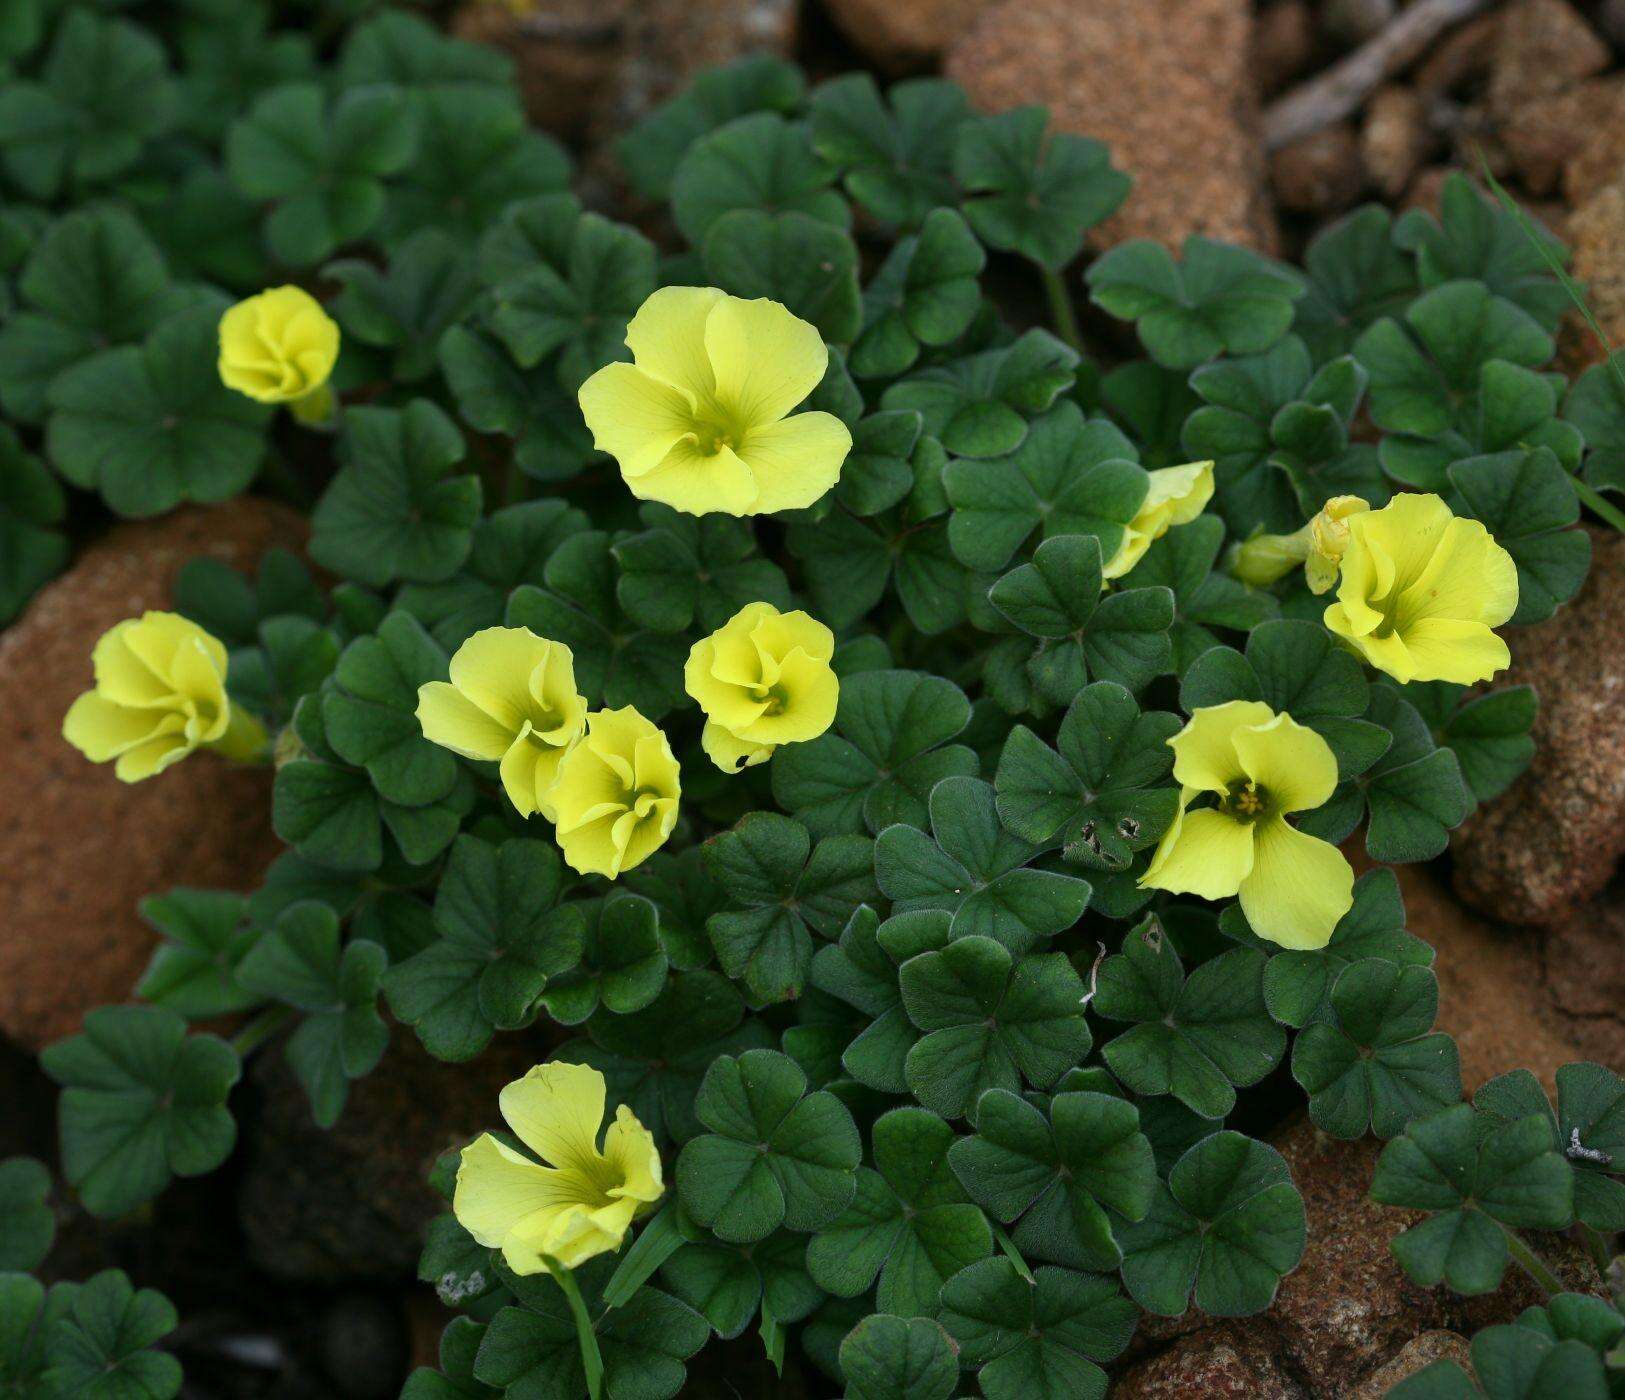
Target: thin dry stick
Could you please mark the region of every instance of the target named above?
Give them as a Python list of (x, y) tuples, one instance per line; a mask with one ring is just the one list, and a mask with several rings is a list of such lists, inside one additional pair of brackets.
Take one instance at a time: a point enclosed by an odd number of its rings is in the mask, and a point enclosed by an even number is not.
[(1415, 0), (1368, 42), (1313, 79), (1274, 102), (1263, 115), (1263, 140), (1267, 150), (1273, 150), (1321, 129), (1353, 113), (1380, 84), (1415, 60), (1444, 30), (1496, 4), (1500, 0)]

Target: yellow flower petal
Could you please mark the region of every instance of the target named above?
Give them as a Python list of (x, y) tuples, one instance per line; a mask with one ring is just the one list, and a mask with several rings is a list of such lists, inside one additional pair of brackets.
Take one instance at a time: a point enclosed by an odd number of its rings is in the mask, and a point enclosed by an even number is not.
[(798, 647), (781, 661), (778, 680), (771, 692), (777, 711), (771, 706), (752, 723), (741, 729), (741, 736), (759, 743), (781, 744), (811, 740), (824, 733), (833, 721), (838, 703), (839, 684), (827, 660), (815, 660)]
[(161, 734), (173, 735), (177, 740), (184, 727), (184, 718), (147, 708), (137, 708), (110, 701), (97, 691), (83, 693), (74, 701), (64, 718), (63, 737), (93, 762), (107, 762)]
[(1328, 944), (1337, 923), (1352, 905), (1353, 872), (1346, 858), (1330, 843), (1292, 828), (1284, 819), (1277, 817), (1257, 823), (1253, 867), (1239, 887), (1241, 907), (1254, 931), (1262, 938), (1290, 949), (1319, 949)]
[(656, 466), (639, 476), (623, 475), (632, 494), (640, 499), (655, 501), (689, 514), (725, 513), (736, 516), (760, 513), (758, 480), (747, 465), (726, 443), (706, 453), (692, 440), (676, 443)]
[(685, 391), (696, 401), (708, 400), (716, 393), (716, 382), (707, 348), (707, 323), (712, 311), (727, 295), (714, 287), (670, 286), (652, 292), (629, 323), (625, 340), (639, 369)]
[(416, 715), (425, 738), (470, 759), (489, 761), (501, 759), (514, 744), (513, 732), (489, 715), (449, 682), (429, 682), (419, 687)]
[(237, 303), (225, 312), (219, 326), (219, 375), (226, 386), (264, 403), (291, 403), (311, 396), (324, 387), (336, 362), (340, 343), (339, 328), (317, 301), (301, 288), (283, 285)]
[(712, 307), (705, 325), (705, 347), (716, 381), (716, 396), (725, 413), (740, 423), (762, 428), (784, 417), (816, 388), (827, 368), (828, 351), (818, 330), (777, 302), (765, 298), (749, 300), (725, 296)]
[(1223, 794), (1233, 782), (1247, 777), (1231, 739), (1239, 728), (1267, 723), (1276, 716), (1264, 702), (1239, 700), (1196, 710), (1186, 727), (1168, 741), (1175, 754), (1173, 776), (1183, 787)]
[(776, 745), (758, 743), (741, 738), (714, 720), (707, 720), (702, 733), (702, 748), (715, 765), (724, 772), (733, 773), (766, 761), (776, 749)]
[(759, 494), (752, 513), (764, 513), (803, 508), (814, 503), (836, 484), (852, 445), (851, 433), (841, 420), (828, 413), (813, 410), (748, 430), (738, 452), (752, 474)]
[(1253, 868), (1253, 826), (1210, 808), (1184, 812), (1163, 837), (1146, 872), (1138, 882), (1141, 888), (1156, 888), (1175, 893), (1188, 893), (1212, 900), (1233, 896)]
[(1407, 619), (1446, 619), (1479, 622), (1492, 626), (1502, 624), (1514, 613), (1519, 598), (1516, 565), (1509, 553), (1497, 544), (1480, 521), (1451, 519), (1420, 578), (1403, 593), (1399, 603)]
[(614, 711), (603, 710), (587, 717), (587, 733), (561, 760), (549, 797), (557, 812), (555, 833), (566, 862), (580, 873), (597, 873), (613, 880), (645, 859), (667, 839), (676, 823), (681, 771), (664, 734), (631, 706)]
[(661, 1159), (652, 1134), (642, 1125), (629, 1106), (622, 1104), (617, 1107), (615, 1119), (606, 1131), (603, 1155), (614, 1169), (622, 1184), (612, 1189), (611, 1194), (647, 1205), (658, 1200), (665, 1191)]
[(557, 1061), (533, 1067), (522, 1079), (509, 1083), (500, 1091), (499, 1106), (503, 1117), (522, 1142), (550, 1165), (592, 1175), (599, 1157), (597, 1141), (605, 1110), (605, 1079), (601, 1072), (588, 1066)]
[(1322, 806), (1331, 796), (1338, 781), (1337, 762), (1328, 744), (1320, 735), (1283, 713), (1260, 725), (1239, 727), (1232, 733), (1232, 742), (1246, 775), (1267, 793), (1273, 811), (1294, 812)]
[(616, 361), (599, 369), (582, 384), (577, 397), (587, 426), (593, 434), (595, 447), (615, 457), (629, 485), (661, 464), (681, 441), (692, 440), (695, 429), (693, 400), (684, 391), (635, 366)]
[[(1490, 679), (1511, 664), (1509, 646), (1484, 623), (1447, 618), (1425, 618), (1411, 624), (1397, 641), (1403, 646), (1407, 659), (1397, 665), (1408, 671), (1403, 680), (1442, 681), (1470, 685)], [(1368, 654), (1375, 665), (1380, 663), (1368, 645)]]
[(509, 1234), (539, 1215), (565, 1209), (574, 1197), (558, 1173), (529, 1160), (486, 1132), (462, 1150), (453, 1199), (453, 1214), (478, 1243), (490, 1248), (500, 1248)]

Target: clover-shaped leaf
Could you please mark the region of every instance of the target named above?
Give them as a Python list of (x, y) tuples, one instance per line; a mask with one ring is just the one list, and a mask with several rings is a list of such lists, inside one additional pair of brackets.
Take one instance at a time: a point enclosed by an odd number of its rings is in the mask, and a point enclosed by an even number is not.
[[(437, 230), (426, 230), (400, 243), (383, 268), (364, 260), (341, 260), (327, 265), (322, 272), (342, 285), (330, 308), (346, 336), (359, 343), (391, 352), (389, 363), (394, 380), (404, 382), (426, 378), (436, 370), (438, 341), (444, 332), (467, 316), (478, 295), (478, 284), (468, 252), (450, 235)], [(410, 18), (402, 14), (382, 18)]]
[(862, 329), (853, 346), (850, 360), (852, 372), (862, 378), (890, 377), (904, 373), (916, 362), (923, 348), (948, 345), (965, 332), (983, 301), (978, 280), (985, 264), (985, 252), (962, 218), (951, 209), (941, 208), (927, 214), (917, 235), (900, 239), (863, 292)]
[(66, 539), (58, 528), (66, 512), (66, 501), (59, 483), (35, 455), (25, 452), (10, 429), (0, 424), (0, 626), (12, 619), (40, 586), (60, 571), (67, 561), (69, 551)]
[(447, 476), (465, 453), (462, 437), (446, 414), (428, 399), (413, 399), (403, 409), (355, 408), (345, 414), (341, 449), (344, 463), (319, 501), (312, 519), (311, 557), (335, 572), (378, 588), (399, 579), (437, 583), (454, 573), (467, 557), (483, 500), (480, 479), (474, 475)]
[(384, 973), (383, 988), (394, 1014), (415, 1029), (427, 1049), (440, 1060), (468, 1060), (488, 1045), (495, 1030), (518, 1029), (532, 1020), (548, 978), (573, 968), (581, 956), (586, 931), (579, 908), (557, 906), (565, 884), (560, 861), (552, 846), (533, 840), (507, 840), (496, 846), (472, 836), (461, 836), (453, 846), (434, 904), (436, 941)]
[(226, 891), (181, 888), (144, 899), (139, 907), (143, 920), (164, 936), (136, 989), (142, 999), (195, 1020), (242, 1011), (259, 999), (236, 980), (236, 969), (258, 935), (246, 919), (245, 897)]
[(1220, 1119), (1234, 1107), (1236, 1088), (1257, 1083), (1278, 1064), (1285, 1049), (1285, 1037), (1266, 1009), (1262, 984), (1264, 955), (1250, 949), (1235, 949), (1204, 962), (1187, 975), (1171, 940), (1154, 919), (1147, 919), (1125, 938), (1122, 950), (1101, 963), (1092, 1009), (1109, 1020), (1137, 1023), (1103, 1046), (1105, 1063), (1126, 1086), (1137, 1094), (1170, 1094), (1205, 1118)]
[(926, 1109), (910, 1106), (890, 1110), (876, 1121), (870, 1133), (875, 1169), (859, 1168), (857, 1193), (851, 1207), (809, 1242), (806, 1267), (819, 1286), (839, 1296), (859, 1296), (878, 1281), (876, 1303), (883, 1311), (900, 1316), (930, 1316), (936, 1314), (942, 1282), (963, 1267), (992, 1253), (993, 1237), (981, 1210), (970, 1202), (949, 1168), (948, 1153), (956, 1138), (948, 1124)]
[(947, 1400), (957, 1392), (959, 1377), (956, 1349), (938, 1322), (916, 1316), (908, 1319), (878, 1313), (864, 1318), (840, 1341), (839, 1362), (851, 1400)]
[(1310, 241), (1303, 256), (1309, 284), (1296, 304), (1293, 329), (1311, 349), (1317, 364), (1348, 353), (1365, 328), (1382, 317), (1399, 314), (1418, 290), (1414, 262), (1395, 245), (1393, 215), (1381, 205), (1368, 203), (1321, 229)]
[(1427, 1211), (1429, 1217), (1396, 1236), (1389, 1247), (1411, 1278), (1426, 1288), (1445, 1280), (1455, 1292), (1470, 1296), (1491, 1291), (1499, 1285), (1509, 1258), (1508, 1228), (1563, 1228), (1573, 1219), (1573, 1172), (1554, 1146), (1550, 1122), (1539, 1113), (1507, 1122), (1482, 1121), (1469, 1104), (1459, 1104), (1410, 1123), (1384, 1150), (1372, 1179), (1371, 1197), (1380, 1203)]
[(34, 1158), (18, 1156), (0, 1160), (0, 1271), (28, 1272), (39, 1266), (49, 1251), (56, 1229), (55, 1215), (48, 1202), (51, 1186), (50, 1171)]
[(1029, 841), (1046, 844), (1059, 834), (1067, 860), (1090, 867), (1114, 871), (1126, 869), (1134, 854), (1155, 843), (1172, 818), (1178, 794), (1166, 779), (1174, 759), (1166, 741), (1180, 728), (1178, 717), (1162, 712), (1141, 712), (1128, 692), (1112, 682), (1098, 681), (1080, 690), (1062, 718), (1053, 749), (1023, 725), (1012, 729), (1001, 753), (995, 781), (999, 817), (1012, 832)]
[(1191, 369), (1222, 354), (1255, 355), (1271, 347), (1291, 327), (1294, 302), (1305, 290), (1302, 276), (1254, 251), (1192, 235), (1187, 239), (1178, 263), (1162, 245), (1145, 239), (1121, 243), (1092, 264), (1085, 275), (1094, 301), (1114, 317), (1135, 321), (1142, 343), (1155, 361), (1174, 369)]
[(1571, 1338), (1555, 1339), (1520, 1319), (1515, 1323), (1486, 1327), (1474, 1336), (1470, 1348), (1472, 1377), (1455, 1360), (1441, 1359), (1403, 1380), (1388, 1393), (1392, 1400), (1536, 1400), (1545, 1396), (1563, 1396), (1578, 1400), (1605, 1400), (1613, 1394), (1598, 1345)]
[(771, 1050), (751, 1050), (718, 1058), (704, 1076), (694, 1109), (709, 1132), (686, 1143), (676, 1164), (677, 1183), (683, 1205), (695, 1219), (727, 1242), (746, 1243), (765, 1238), (781, 1225), (807, 1234), (832, 1223), (853, 1199), (862, 1142), (847, 1108), (829, 1091), (806, 1092), (806, 1076), (787, 1056)]
[(1000, 1256), (970, 1265), (948, 1281), (943, 1287), (941, 1323), (959, 1345), (961, 1367), (974, 1371), (987, 1400), (1103, 1400), (1108, 1380), (1098, 1364), (1121, 1354), (1133, 1334), (1137, 1312), (1110, 1277), (1045, 1266), (1025, 1278), (1010, 1259)]
[(1045, 1089), (1086, 1055), (1093, 1041), (1083, 1014), (1083, 984), (1071, 964), (1061, 953), (1030, 954), (1017, 960), (1002, 943), (973, 934), (909, 959), (900, 970), (901, 993), (908, 1017), (923, 1034), (907, 1053), (904, 1077), (917, 1100), (946, 1118), (970, 1115), (986, 1088), (1019, 1089), (1023, 1081)]
[(772, 213), (756, 208), (740, 208), (724, 213), (711, 222), (704, 237), (702, 256), (707, 279), (736, 297), (773, 299), (816, 327), (827, 341), (850, 342), (860, 329), (862, 313), (859, 290), (857, 246), (842, 228), (796, 209)]
[(954, 175), (968, 193), (962, 209), (978, 236), (992, 247), (1017, 252), (1050, 271), (1058, 271), (1079, 254), (1085, 232), (1115, 212), (1129, 193), (1130, 177), (1110, 164), (1108, 149), (1100, 142), (1067, 133), (1044, 134), (1049, 112), (1041, 106), (1027, 106), (993, 116), (973, 118), (959, 127), (953, 157)]
[(1509, 686), (1469, 697), (1468, 687), (1443, 682), (1414, 683), (1407, 688), (1407, 696), (1425, 717), (1437, 743), (1454, 753), (1473, 796), (1480, 804), (1497, 796), (1528, 768), (1536, 747), (1530, 733), (1538, 712), (1538, 699), (1532, 686)]
[(1462, 1090), (1459, 1057), (1454, 1041), (1444, 1033), (1430, 1033), (1437, 1012), (1438, 984), (1430, 969), (1371, 958), (1350, 963), (1338, 975), (1330, 996), (1333, 1020), (1308, 1026), (1293, 1047), (1292, 1073), (1310, 1096), (1309, 1111), (1317, 1127), (1333, 1136), (1356, 1139), (1369, 1131), (1383, 1140), (1395, 1136), (1411, 1118), (1459, 1102)]
[(758, 112), (733, 119), (698, 140), (688, 149), (672, 175), (671, 210), (678, 227), (691, 246), (699, 247), (714, 224), (726, 213), (740, 209), (756, 209), (771, 213), (795, 211), (844, 231), (850, 225), (850, 208), (831, 186), (837, 170), (815, 152), (805, 130), (770, 112)]
[(1225, 1129), (1197, 1142), (1176, 1162), (1165, 1184), (1159, 1183), (1148, 1215), (1121, 1228), (1124, 1285), (1133, 1298), (1150, 1311), (1169, 1317), (1183, 1315), (1193, 1298), (1197, 1308), (1212, 1316), (1244, 1316), (1263, 1311), (1273, 1299), (1282, 1276), (1298, 1265), (1306, 1244), (1306, 1220), (1302, 1198), (1292, 1184), (1287, 1165), (1275, 1148)]
[(992, 785), (972, 777), (947, 777), (936, 785), (929, 797), (931, 835), (903, 822), (884, 829), (874, 843), (874, 865), (877, 882), (897, 913), (936, 908), (951, 915), (950, 938), (978, 935), (992, 938), (1020, 955), (1074, 925), (1081, 917), (1092, 892), (1086, 880), (1030, 866), (1042, 848), (1001, 827)]
[(616, 540), (611, 549), (619, 569), (616, 591), (621, 608), (633, 622), (659, 631), (678, 632), (695, 625), (708, 632), (716, 630), (749, 601), (766, 600), (785, 610), (790, 607), (790, 589), (780, 566), (758, 555), (751, 529), (741, 521), (716, 514), (694, 517), (657, 503), (645, 503), (638, 509), (645, 531)]
[(833, 730), (812, 742), (781, 747), (771, 760), (774, 797), (816, 836), (845, 832), (879, 831), (899, 820), (922, 826), (927, 819), (926, 798), (942, 777), (976, 773), (977, 761), (972, 750), (950, 742), (969, 722), (971, 706), (961, 690), (941, 677), (916, 672), (881, 670), (848, 677), (842, 684)]
[(416, 1367), (404, 1382), (400, 1400), (487, 1400), (501, 1393), (475, 1379), (473, 1368), (479, 1346), (487, 1330), (487, 1325), (467, 1316), (456, 1316), (443, 1328), (438, 1347), (439, 1370), (423, 1366)]
[(1206, 514), (1182, 526), (1175, 527), (1152, 544), (1131, 573), (1135, 586), (1168, 588), (1174, 596), (1174, 621), (1169, 633), (1175, 674), (1182, 675), (1201, 654), (1219, 642), (1214, 629), (1244, 632), (1279, 615), (1278, 602), (1267, 592), (1249, 587), (1215, 567), (1225, 537), (1224, 520)]
[[(1606, 363), (1591, 366), (1574, 381), (1563, 406), (1563, 417), (1582, 432), (1587, 450), (1584, 471), (1585, 480), (1599, 490), (1625, 491), (1625, 378), (1622, 374), (1625, 363), (1616, 352)], [(4, 397), (5, 379), (0, 372), (0, 400)], [(0, 332), (0, 345), (5, 345), (4, 332)]]
[(382, 10), (350, 28), (338, 55), (338, 71), (345, 85), (393, 83), (408, 87), (444, 82), (504, 85), (513, 81), (513, 65), (508, 56), (494, 47), (452, 37), (419, 15), (408, 11)]
[(725, 972), (745, 982), (754, 997), (766, 1001), (794, 1000), (805, 985), (813, 954), (813, 932), (833, 938), (859, 904), (875, 899), (872, 844), (867, 837), (848, 835), (825, 837), (815, 848), (805, 825), (774, 813), (756, 812), (706, 844), (706, 863), (736, 909), (712, 915), (706, 926)]
[(993, 1088), (977, 1103), (975, 1136), (956, 1140), (949, 1156), (952, 1168), (971, 1196), (1004, 1224), (1016, 1223), (1014, 1242), (1024, 1255), (1090, 1271), (1113, 1272), (1122, 1262), (1111, 1212), (1130, 1222), (1145, 1217), (1158, 1181), (1151, 1145), (1140, 1128), (1138, 1110), (1129, 1101), (1111, 1094), (1086, 1091), (1058, 1092), (1045, 1112), (1017, 1094)]
[(700, 1312), (720, 1339), (738, 1337), (756, 1315), (771, 1316), (778, 1325), (801, 1322), (827, 1295), (809, 1278), (806, 1265), (807, 1238), (781, 1230), (765, 1240), (744, 1245), (723, 1244), (709, 1237), (683, 1245), (661, 1268), (661, 1281), (678, 1299)]
[(51, 1396), (83, 1396), (90, 1400), (111, 1400), (124, 1396), (168, 1400), (180, 1391), (183, 1373), (178, 1359), (155, 1346), (178, 1327), (178, 1316), (172, 1302), (153, 1289), (135, 1289), (123, 1272), (109, 1268), (70, 1290), (56, 1307), (47, 1303), (42, 1393)]
[(81, 1033), (44, 1048), (41, 1066), (64, 1089), (59, 1101), (62, 1172), (92, 1215), (118, 1216), (162, 1192), (173, 1175), (194, 1176), (210, 1172), (228, 1156), (236, 1141), (236, 1126), (225, 1100), (241, 1073), (238, 1055), (218, 1036), (188, 1034), (183, 1017), (162, 1008), (107, 1007), (87, 1012)]
[(563, 1025), (580, 1025), (601, 1006), (612, 1015), (625, 1015), (643, 1009), (655, 1000), (665, 985), (669, 964), (660, 936), (658, 914), (650, 900), (621, 889), (584, 906), (584, 937), (578, 963), (549, 980), (540, 998), (552, 1019)]

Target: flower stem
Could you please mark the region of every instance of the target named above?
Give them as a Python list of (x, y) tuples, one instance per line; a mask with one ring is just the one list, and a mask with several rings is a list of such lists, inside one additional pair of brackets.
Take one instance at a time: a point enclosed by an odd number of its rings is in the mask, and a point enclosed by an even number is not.
[(1618, 531), (1625, 533), (1625, 513), (1610, 503), (1594, 488), (1577, 476), (1571, 478), (1578, 497), (1587, 507)]
[(230, 1044), (240, 1059), (244, 1059), (251, 1053), (277, 1033), (293, 1017), (293, 1008), (285, 1005), (274, 1005), (263, 1009), (245, 1026), (232, 1037)]
[(607, 1308), (618, 1308), (628, 1302), (642, 1284), (686, 1242), (678, 1217), (678, 1208), (675, 1203), (666, 1206), (646, 1224), (617, 1267), (603, 1291), (602, 1300)]
[(1612, 1259), (1612, 1253), (1608, 1236), (1593, 1226), (1581, 1223), (1579, 1228), (1582, 1239), (1600, 1275), (1606, 1278)]
[(561, 1289), (574, 1318), (583, 1368), (591, 1400), (600, 1400), (603, 1374), (603, 1361), (592, 1322), (571, 1270), (545, 1254), (542, 1261)]
[(1081, 354), (1085, 352), (1081, 331), (1074, 307), (1061, 275), (1057, 272), (1048, 268), (1041, 268), (1041, 275), (1055, 328), (1060, 337)]
[(989, 1222), (996, 1242), (1000, 1248), (1012, 1261), (1020, 1275), (1030, 1284), (1035, 1282), (1031, 1269), (1021, 1255), (1015, 1244), (997, 1222), (990, 1219)]
[(761, 1318), (760, 1333), (767, 1357), (778, 1375), (782, 1378), (785, 1349), (785, 1337), (784, 1332), (765, 1297), (761, 1306)]
[(1536, 1254), (1517, 1233), (1503, 1225), (1502, 1229), (1506, 1236), (1512, 1259), (1551, 1297), (1565, 1291), (1563, 1283), (1547, 1263)]

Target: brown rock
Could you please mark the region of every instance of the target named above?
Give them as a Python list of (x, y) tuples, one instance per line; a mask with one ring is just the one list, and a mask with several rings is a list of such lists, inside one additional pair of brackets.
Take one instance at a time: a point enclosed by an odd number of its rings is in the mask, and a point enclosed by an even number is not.
[(1488, 103), (1492, 114), (1505, 120), (1525, 105), (1554, 94), (1605, 69), (1610, 63), (1609, 48), (1567, 0), (1515, 0), (1501, 16), (1489, 78)]
[(1111, 1390), (1113, 1400), (1268, 1400), (1307, 1400), (1310, 1393), (1282, 1369), (1270, 1352), (1263, 1330), (1250, 1325), (1221, 1324), (1183, 1338), (1164, 1351), (1127, 1369)]
[(1259, 13), (1255, 26), (1253, 49), (1253, 64), (1261, 96), (1270, 96), (1282, 91), (1307, 70), (1315, 52), (1316, 42), (1314, 16), (1305, 0), (1279, 0)]
[(1424, 101), (1413, 89), (1399, 85), (1388, 85), (1374, 93), (1367, 106), (1360, 135), (1360, 150), (1366, 169), (1385, 198), (1392, 201), (1402, 193), (1415, 172), (1427, 157), (1434, 143), (1428, 124)]
[(1307, 135), (1273, 152), (1270, 158), (1270, 182), (1278, 205), (1286, 211), (1324, 216), (1340, 213), (1358, 203), (1366, 188), (1366, 173), (1358, 139), (1350, 123), (1339, 123)]
[(1543, 966), (1547, 990), (1565, 1019), (1569, 1035), (1585, 1058), (1615, 1067), (1625, 1064), (1625, 954), (1625, 890), (1611, 889), (1572, 918), (1547, 930), (1543, 948)]
[(292, 511), (265, 500), (243, 498), (214, 508), (189, 507), (160, 520), (119, 525), (43, 591), (0, 639), (0, 747), (7, 759), (0, 782), (0, 843), (10, 895), (0, 922), (0, 1031), (29, 1050), (76, 1031), (86, 1009), (126, 999), (152, 951), (154, 936), (135, 912), (140, 898), (179, 885), (247, 889), (281, 847), (270, 827), (270, 772), (232, 766), (210, 754), (198, 754), (156, 778), (130, 786), (117, 781), (109, 767), (90, 764), (60, 737), (62, 718), (73, 699), (91, 683), (90, 655), (95, 642), (112, 624), (148, 609), (168, 608), (175, 573), (191, 558), (204, 554), (243, 568), (271, 545), (300, 546), (306, 527)]
[(1625, 180), (1603, 187), (1574, 212), (1569, 228), (1573, 256), (1573, 271), (1586, 288), (1587, 299), (1604, 333), (1612, 344), (1619, 345), (1625, 332)]
[(1481, 16), (1446, 33), (1433, 47), (1417, 67), (1411, 79), (1412, 85), (1425, 102), (1430, 103), (1475, 87), (1488, 72), (1495, 56), (1501, 15), (1495, 12)]
[[(1507, 680), (1534, 685), (1541, 704), (1533, 735), (1537, 748), (1529, 770), (1458, 832), (1455, 842), (1455, 889), (1472, 905), (1510, 923), (1549, 924), (1561, 922), (1604, 887), (1625, 847), (1625, 736), (1616, 714), (1625, 682), (1625, 651), (1617, 643), (1625, 634), (1625, 538), (1613, 531), (1594, 531), (1592, 572), (1578, 595), (1546, 623), (1508, 632), (1513, 661)], [(1577, 272), (1586, 282), (1605, 330), (1625, 312), (1625, 269), (1618, 256), (1625, 247), (1625, 187), (1613, 187), (1573, 219)], [(1615, 237), (1612, 281), (1596, 263), (1596, 205), (1610, 203)]]
[(1563, 193), (1572, 205), (1578, 207), (1603, 188), (1625, 180), (1625, 77), (1609, 76), (1582, 85), (1574, 91), (1586, 94), (1589, 100), (1585, 118), (1596, 124), (1580, 132), (1580, 143), (1565, 162), (1562, 181)]
[(1469, 1366), (1469, 1341), (1457, 1333), (1441, 1329), (1422, 1333), (1407, 1343), (1390, 1359), (1369, 1375), (1361, 1385), (1350, 1394), (1350, 1400), (1383, 1400), (1398, 1383), (1438, 1360), (1454, 1360), (1465, 1367)]
[(1400, 0), (1324, 0), (1321, 12), (1321, 24), (1328, 34), (1341, 44), (1351, 46), (1364, 43), (1390, 22), (1398, 12)]
[(947, 73), (966, 87), (977, 106), (992, 112), (1036, 102), (1048, 105), (1056, 128), (1097, 138), (1109, 146), (1115, 163), (1133, 173), (1135, 185), (1123, 210), (1092, 232), (1097, 247), (1130, 238), (1151, 237), (1175, 246), (1194, 233), (1273, 250), (1277, 234), (1263, 186), (1263, 160), (1256, 134), (1256, 90), (1249, 70), (1252, 22), (1247, 0), (1165, 0), (1155, 5), (1136, 0), (1007, 0), (983, 14), (947, 55)]
[(1625, 78), (1609, 77), (1588, 81), (1520, 105), (1503, 123), (1497, 136), (1513, 169), (1529, 192), (1550, 194), (1563, 180), (1572, 199), (1583, 198), (1593, 189), (1620, 177), (1625, 144), (1617, 129), (1625, 110)]
[(935, 63), (994, 0), (825, 0), (825, 7), (838, 28), (867, 57), (889, 73), (911, 71)]
[(342, 1116), (331, 1131), (315, 1127), (306, 1097), (276, 1046), (260, 1053), (249, 1076), (262, 1097), (259, 1112), (245, 1124), (246, 1166), (239, 1193), (239, 1213), (253, 1263), (274, 1276), (310, 1282), (414, 1276), (425, 1224), (447, 1207), (427, 1182), (440, 1153), (464, 1145), (482, 1129), (502, 1126), (496, 1100), (500, 1089), (545, 1056), (546, 1045), (526, 1036), (505, 1036), (468, 1064), (451, 1065), (432, 1059), (410, 1029), (395, 1025), (381, 1066), (353, 1085)]

